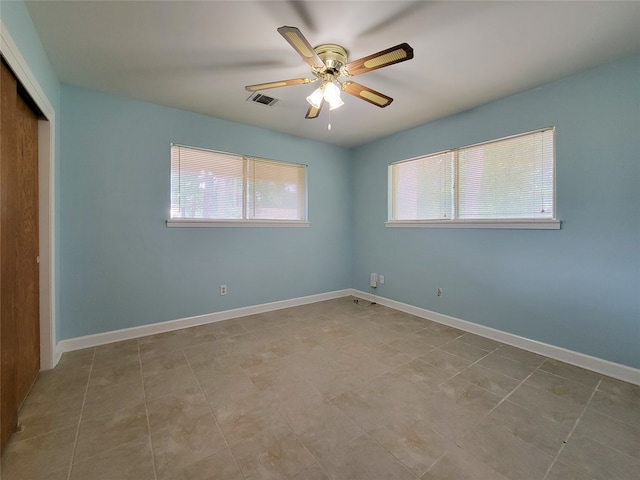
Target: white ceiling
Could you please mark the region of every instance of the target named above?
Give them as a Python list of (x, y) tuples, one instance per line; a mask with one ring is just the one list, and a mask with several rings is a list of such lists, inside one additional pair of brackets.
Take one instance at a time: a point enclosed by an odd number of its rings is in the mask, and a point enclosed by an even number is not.
[[(120, 1), (48, 1), (27, 1), (28, 8), (56, 72), (62, 82), (344, 146), (353, 146), (502, 98), (572, 74), (640, 52), (640, 2), (588, 1), (457, 1), (437, 2), (415, 1)], [(272, 89), (262, 92), (280, 100), (273, 108), (248, 102), (244, 85), (301, 77), (312, 77), (308, 66), (275, 29), (284, 25), (298, 27), (311, 44), (338, 43), (347, 49), (351, 61), (406, 41), (415, 49), (412, 60), (364, 74), (353, 80), (393, 97), (395, 101), (384, 110), (344, 93), (345, 106), (331, 112), (332, 131), (328, 131), (328, 108), (315, 120), (304, 120), (308, 105), (304, 99), (317, 85), (301, 85)]]

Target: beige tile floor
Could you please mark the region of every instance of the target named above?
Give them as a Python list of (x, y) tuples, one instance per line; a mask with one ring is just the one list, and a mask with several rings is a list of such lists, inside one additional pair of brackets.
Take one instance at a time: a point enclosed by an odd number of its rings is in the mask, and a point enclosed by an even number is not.
[(626, 383), (378, 305), (343, 298), (67, 353), (54, 370), (42, 373), (19, 414), (23, 430), (15, 434), (2, 459), (2, 479), (65, 480), (115, 479), (120, 480), (232, 480), (275, 479), (320, 480), (435, 479), (505, 480), (637, 479), (640, 471), (640, 388)]

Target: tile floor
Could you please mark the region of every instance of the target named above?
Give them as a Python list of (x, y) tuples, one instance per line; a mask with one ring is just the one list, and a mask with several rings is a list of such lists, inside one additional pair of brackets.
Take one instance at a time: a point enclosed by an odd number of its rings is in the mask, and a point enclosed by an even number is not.
[(54, 370), (42, 373), (20, 413), (23, 430), (15, 435), (2, 458), (2, 479), (41, 480), (146, 479), (219, 480), (280, 479), (311, 480), (443, 479), (506, 480), (637, 479), (640, 468), (640, 388), (487, 339), (380, 306), (344, 298), (67, 353)]

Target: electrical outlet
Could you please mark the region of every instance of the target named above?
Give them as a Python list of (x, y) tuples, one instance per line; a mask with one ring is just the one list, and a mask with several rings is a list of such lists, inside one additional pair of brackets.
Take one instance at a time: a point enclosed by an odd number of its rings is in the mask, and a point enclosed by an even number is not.
[(385, 281), (384, 275), (380, 274), (379, 277), (379, 283), (384, 285)]
[(223, 295), (227, 295), (227, 285), (221, 285), (220, 288), (220, 295), (225, 296)]
[(443, 291), (442, 288), (439, 287), (437, 290), (437, 296), (439, 297), (443, 295)]

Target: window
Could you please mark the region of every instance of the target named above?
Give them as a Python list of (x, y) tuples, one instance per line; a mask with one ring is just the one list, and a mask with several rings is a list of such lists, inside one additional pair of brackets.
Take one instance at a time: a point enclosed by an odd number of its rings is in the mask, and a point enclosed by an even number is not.
[(177, 145), (171, 145), (171, 205), (169, 226), (214, 226), (248, 224), (262, 225), (269, 224), (289, 225), (296, 224), (306, 224), (306, 166)]
[(555, 197), (554, 128), (549, 128), (533, 132), (399, 162), (389, 165), (389, 221), (386, 226), (444, 226), (518, 228), (559, 228), (560, 222), (555, 219)]

